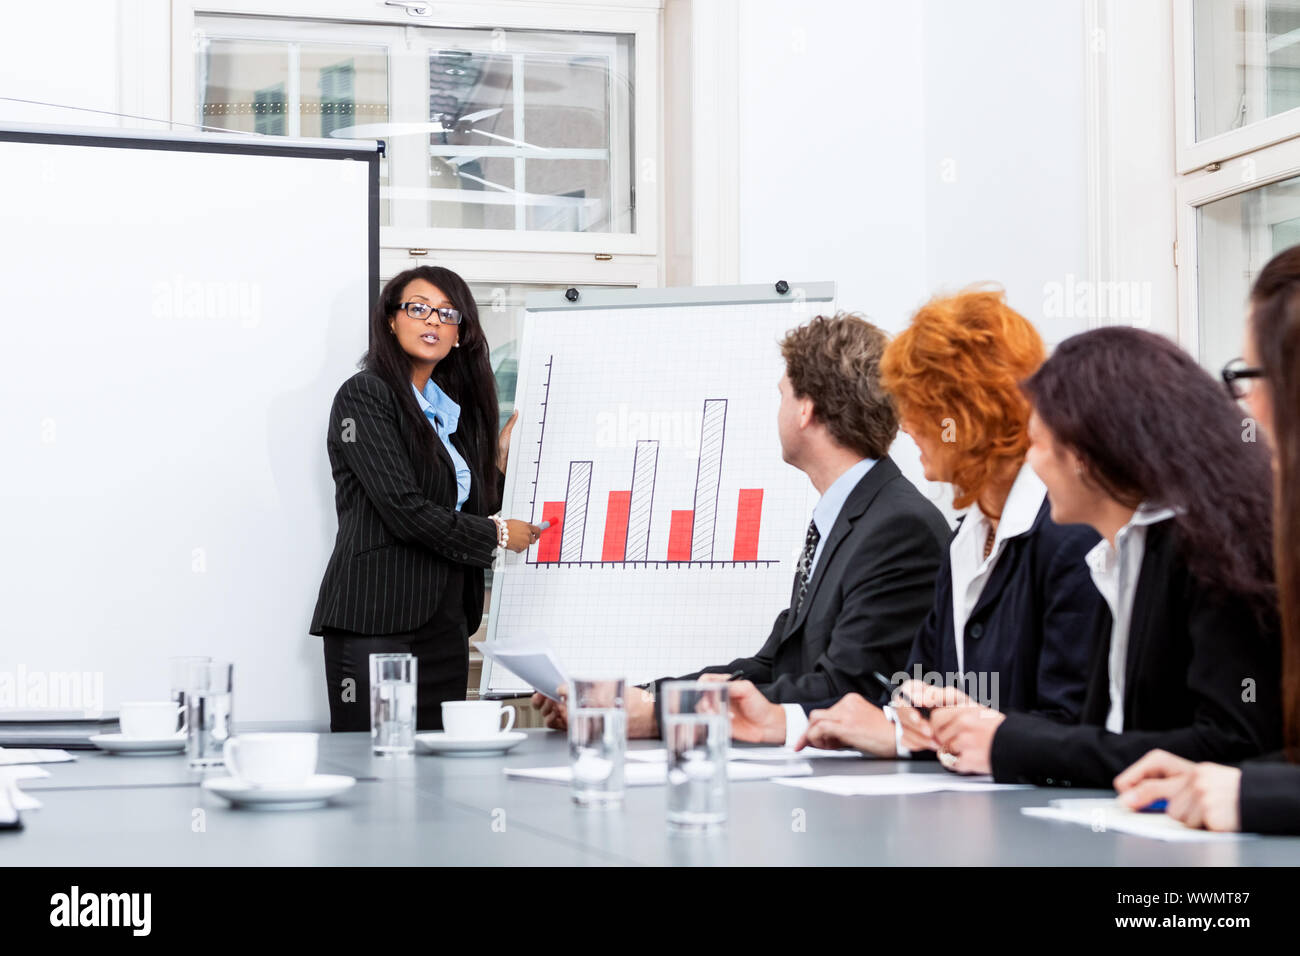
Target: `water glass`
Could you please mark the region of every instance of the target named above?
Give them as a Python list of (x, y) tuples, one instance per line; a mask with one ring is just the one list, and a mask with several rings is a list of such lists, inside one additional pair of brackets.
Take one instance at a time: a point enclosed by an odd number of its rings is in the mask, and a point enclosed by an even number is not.
[(661, 684), (664, 739), (667, 753), (667, 794), (668, 822), (673, 828), (694, 829), (707, 828), (725, 823), (727, 813), (727, 764), (730, 735), (728, 708), (728, 687), (725, 682), (673, 681)]
[(188, 678), (185, 682), (187, 745), (190, 769), (200, 769), (224, 766), (224, 745), (232, 733), (233, 675), (233, 663), (229, 661), (209, 660), (193, 663), (187, 668)]
[(568, 715), (568, 727), (573, 801), (584, 806), (606, 806), (621, 804), (624, 794), (624, 765), (627, 746), (627, 717), (624, 698), (625, 678), (611, 679), (576, 679), (571, 681)]
[(211, 662), (211, 656), (175, 656), (168, 659), (170, 679), (170, 694), (172, 702), (178, 707), (177, 733), (184, 736), (187, 732), (187, 721), (186, 691), (190, 677), (190, 670), (194, 665)]
[(371, 729), (373, 753), (379, 756), (408, 757), (413, 755), (416, 717), (417, 660), (413, 655), (405, 653), (370, 654), (370, 687)]

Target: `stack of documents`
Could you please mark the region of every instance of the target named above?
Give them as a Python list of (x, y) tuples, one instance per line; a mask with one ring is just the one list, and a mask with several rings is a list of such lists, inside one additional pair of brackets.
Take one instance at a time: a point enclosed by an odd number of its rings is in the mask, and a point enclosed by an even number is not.
[(1174, 842), (1229, 842), (1250, 838), (1249, 834), (1211, 832), (1188, 827), (1163, 813), (1143, 813), (1130, 809), (1113, 798), (1096, 799), (1066, 799), (1052, 800), (1048, 807), (1022, 807), (1022, 813), (1028, 816), (1088, 826), (1096, 832), (1117, 832)]

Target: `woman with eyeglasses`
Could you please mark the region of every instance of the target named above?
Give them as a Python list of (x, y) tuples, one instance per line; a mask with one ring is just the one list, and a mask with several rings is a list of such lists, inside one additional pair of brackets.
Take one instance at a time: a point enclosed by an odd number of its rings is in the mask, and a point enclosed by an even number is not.
[(1290, 412), (1300, 407), (1300, 245), (1278, 254), (1266, 265), (1253, 285), (1242, 359), (1233, 360), (1223, 371), (1224, 383), (1248, 413), (1242, 429), (1258, 426), (1260, 438), (1273, 447), (1275, 503), (1273, 537), (1282, 633), (1282, 720), (1283, 750), (1236, 767), (1186, 759), (1163, 750), (1152, 750), (1114, 780), (1123, 802), (1136, 809), (1165, 799), (1167, 813), (1185, 824), (1212, 830), (1300, 834), (1300, 681), (1300, 495), (1300, 426)]
[(1121, 770), (1155, 747), (1192, 760), (1239, 761), (1276, 749), (1280, 740), (1279, 637), (1270, 532), (1272, 502), (1269, 453), (1242, 425), (1240, 412), (1216, 381), (1175, 344), (1153, 333), (1113, 326), (1068, 338), (1023, 386), (1031, 405), (1029, 462), (1047, 487), (1053, 521), (1089, 523), (1102, 537), (1086, 558), (1091, 578), (1104, 600), (1090, 630), (1079, 635), (1094, 647), (1080, 720), (1072, 725), (1029, 714), (1003, 714), (974, 704), (951, 689), (908, 685), (912, 697), (934, 708), (929, 722), (938, 744), (954, 756), (958, 772), (992, 773), (999, 782), (1109, 787)]
[(323, 578), (310, 632), (322, 637), (332, 732), (370, 730), (369, 654), (406, 652), (417, 657), (417, 729), (441, 729), (441, 702), (465, 699), (468, 676), (468, 638), (480, 625), (484, 598), (484, 572), (500, 548), (522, 553), (541, 533), (528, 522), (497, 517), (515, 414), (498, 435), (498, 404), (487, 344), (470, 289), (461, 277), (446, 268), (423, 266), (398, 274), (384, 286), (370, 318), (370, 346), (359, 371), (339, 388), (330, 413), (327, 447), (336, 486), (337, 538)]

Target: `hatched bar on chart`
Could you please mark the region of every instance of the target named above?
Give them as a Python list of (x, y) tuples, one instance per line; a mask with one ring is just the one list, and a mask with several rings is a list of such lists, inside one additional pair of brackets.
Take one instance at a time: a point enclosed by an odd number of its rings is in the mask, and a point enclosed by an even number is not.
[(570, 461), (565, 500), (565, 519), (561, 536), (560, 557), (561, 562), (581, 560), (589, 500), (592, 466), (592, 461)]
[(717, 505), (720, 483), (727, 405), (727, 399), (707, 399), (704, 404), (693, 513), (690, 561), (709, 561), (713, 560)]
[(647, 560), (652, 508), (657, 467), (658, 440), (643, 440), (636, 443), (633, 471), (633, 478), (630, 496), (625, 558), (629, 562)]

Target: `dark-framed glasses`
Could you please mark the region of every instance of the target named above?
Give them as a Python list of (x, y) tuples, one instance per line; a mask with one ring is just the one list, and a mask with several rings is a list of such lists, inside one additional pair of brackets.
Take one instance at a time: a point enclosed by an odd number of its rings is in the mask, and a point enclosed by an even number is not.
[(1243, 358), (1235, 358), (1226, 364), (1221, 372), (1222, 379), (1231, 397), (1236, 400), (1244, 399), (1249, 393), (1254, 384), (1253, 380), (1263, 377), (1265, 373), (1262, 368), (1247, 365)]
[(399, 308), (412, 318), (418, 320), (424, 320), (432, 313), (436, 313), (441, 324), (459, 325), (461, 321), (461, 314), (458, 310), (448, 307), (442, 307), (436, 308), (426, 303), (415, 301), (399, 303)]

